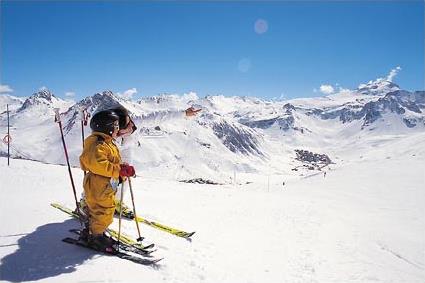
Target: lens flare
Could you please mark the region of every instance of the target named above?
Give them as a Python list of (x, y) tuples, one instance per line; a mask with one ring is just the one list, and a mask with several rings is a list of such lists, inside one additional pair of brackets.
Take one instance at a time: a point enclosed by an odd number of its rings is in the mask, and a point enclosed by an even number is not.
[(257, 34), (264, 34), (268, 29), (268, 24), (266, 20), (262, 19), (259, 19), (255, 22), (254, 29)]
[(251, 65), (251, 60), (248, 58), (244, 58), (240, 60), (239, 59), (238, 65), (238, 69), (239, 71), (244, 73), (248, 72), (251, 68), (252, 64)]

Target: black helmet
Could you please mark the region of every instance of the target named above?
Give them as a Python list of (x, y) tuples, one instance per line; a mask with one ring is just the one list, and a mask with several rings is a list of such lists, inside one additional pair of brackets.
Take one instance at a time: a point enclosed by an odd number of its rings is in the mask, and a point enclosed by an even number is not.
[(125, 129), (127, 125), (127, 118), (129, 115), (128, 111), (124, 107), (120, 106), (110, 109), (110, 110), (114, 112), (118, 115), (119, 119), (119, 125), (120, 129)]
[(94, 114), (90, 122), (90, 128), (94, 131), (103, 133), (111, 136), (114, 130), (114, 123), (119, 120), (119, 116), (112, 110), (104, 110)]

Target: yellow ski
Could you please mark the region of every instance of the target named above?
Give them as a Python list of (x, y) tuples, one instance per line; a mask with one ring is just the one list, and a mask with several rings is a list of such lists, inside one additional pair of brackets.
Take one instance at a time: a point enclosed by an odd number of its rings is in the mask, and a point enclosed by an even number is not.
[[(190, 237), (196, 232), (187, 232), (174, 228), (161, 224), (157, 222), (150, 221), (139, 216), (135, 219), (139, 222), (154, 228), (164, 231), (176, 236), (184, 238), (190, 240)], [(127, 216), (123, 214), (125, 216), (128, 218)]]
[[(141, 249), (148, 249), (153, 247), (154, 245), (152, 244), (148, 246), (144, 246), (144, 245), (134, 240), (129, 236), (122, 233), (121, 232), (120, 241), (121, 241), (125, 244), (127, 244), (135, 247)], [(60, 204), (56, 203), (51, 203), (51, 206), (56, 208), (60, 210), (77, 219), (79, 218), (78, 214), (77, 214), (72, 210)], [(118, 232), (112, 229), (108, 228), (106, 231), (115, 239), (119, 238), (118, 237)]]
[[(136, 219), (138, 223), (139, 222), (162, 231), (166, 232), (171, 234), (185, 239), (191, 241), (191, 237), (196, 232), (185, 232), (185, 231), (170, 227), (160, 223), (152, 221), (150, 221), (142, 217), (138, 216), (137, 217)], [(132, 211), (131, 210), (127, 210), (122, 212), (122, 217), (123, 217), (130, 220), (134, 220), (134, 215)], [(115, 215), (118, 215), (117, 211)]]

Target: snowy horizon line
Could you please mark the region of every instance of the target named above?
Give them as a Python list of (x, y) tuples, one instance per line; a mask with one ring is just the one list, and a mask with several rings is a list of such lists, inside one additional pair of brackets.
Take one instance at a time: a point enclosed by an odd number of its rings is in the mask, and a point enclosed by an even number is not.
[[(18, 96), (11, 94), (14, 92), (13, 88), (8, 85), (0, 84), (0, 95), (6, 95), (12, 97), (25, 99), (38, 93), (43, 91), (47, 91), (56, 97), (69, 102), (77, 102), (94, 95), (109, 92), (120, 98), (132, 101), (138, 101), (144, 98), (163, 96), (176, 96), (180, 97), (191, 96), (196, 96), (197, 99), (211, 97), (225, 97), (230, 98), (235, 97), (248, 98), (254, 98), (265, 101), (282, 101), (294, 99), (312, 98), (323, 97), (321, 95), (312, 97), (304, 96), (298, 96), (290, 98), (287, 97), (284, 92), (278, 97), (267, 98), (254, 95), (228, 95), (219, 93), (215, 94), (207, 94), (203, 96), (199, 96), (197, 91), (193, 90), (186, 92), (179, 93), (177, 92), (162, 92), (152, 95), (141, 95), (137, 98), (134, 97), (140, 92), (135, 87), (122, 91), (114, 91), (110, 89), (104, 89), (103, 91), (92, 93), (94, 94), (83, 96), (78, 100), (73, 99), (78, 94), (74, 91), (67, 91), (61, 96), (58, 95), (45, 86), (40, 87), (37, 91), (28, 96)], [(392, 84), (394, 79), (402, 69), (399, 65), (395, 68), (391, 69), (387, 76), (378, 78), (374, 80), (370, 80), (366, 83), (360, 83), (356, 89), (344, 88), (339, 83), (329, 84), (323, 84), (318, 88), (313, 88), (312, 92), (320, 94), (324, 96), (332, 95), (345, 94), (352, 92), (371, 85), (388, 82)], [(422, 91), (420, 90), (410, 90), (413, 91)], [(398, 86), (400, 85), (393, 83)]]

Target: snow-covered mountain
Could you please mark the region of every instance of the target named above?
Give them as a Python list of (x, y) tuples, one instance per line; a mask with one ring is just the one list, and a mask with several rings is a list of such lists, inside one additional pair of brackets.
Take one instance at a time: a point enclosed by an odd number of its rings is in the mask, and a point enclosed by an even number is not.
[[(43, 120), (44, 118), (48, 117), (54, 113), (54, 109), (58, 108), (62, 111), (64, 111), (70, 107), (75, 102), (71, 101), (68, 101), (58, 98), (47, 89), (44, 89), (37, 92), (25, 99), (15, 97), (7, 95), (0, 96), (0, 106), (2, 110), (5, 109), (6, 111), (6, 104), (9, 104), (9, 108), (11, 111), (10, 115), (12, 120), (17, 123), (22, 124), (29, 122), (32, 124), (37, 121)], [(5, 111), (1, 111), (2, 115), (0, 118), (4, 118), (5, 114)]]
[[(379, 79), (362, 85), (354, 90), (346, 90), (324, 97), (296, 99), (284, 101), (271, 101), (250, 97), (208, 96), (200, 99), (195, 93), (181, 95), (161, 95), (133, 101), (108, 91), (91, 96), (75, 103), (62, 100), (46, 90), (34, 94), (24, 101), (16, 100), (14, 105), (20, 105), (11, 109), (11, 117), (13, 145), (12, 156), (52, 163), (64, 163), (59, 132), (55, 122), (53, 108), (60, 108), (64, 131), (72, 164), (78, 167), (78, 157), (81, 151), (81, 135), (80, 110), (85, 109), (90, 113), (121, 104), (127, 108), (138, 127), (137, 138), (139, 144), (132, 149), (134, 162), (140, 172), (158, 173), (171, 179), (187, 179), (200, 177), (222, 182), (233, 182), (234, 172), (273, 172), (283, 174), (294, 174), (290, 168), (282, 169), (282, 162), (297, 167), (301, 163), (296, 158), (295, 149), (327, 154), (335, 163), (342, 152), (352, 151), (359, 155), (378, 139), (390, 135), (406, 135), (425, 131), (425, 91), (408, 92), (391, 81)], [(154, 125), (144, 125), (145, 117), (161, 111), (182, 111), (190, 106), (203, 109), (197, 117), (161, 121)], [(4, 128), (6, 120), (4, 111), (0, 115), (0, 125)], [(1, 107), (13, 98), (2, 96)], [(1, 154), (5, 155), (5, 144), (0, 149)], [(87, 136), (90, 130), (87, 126), (85, 130)]]
[(42, 112), (43, 108), (59, 108), (63, 107), (66, 102), (61, 99), (54, 96), (50, 91), (46, 89), (47, 90), (40, 90), (39, 92), (35, 93), (26, 99), (23, 104), (18, 110), (17, 112), (19, 112), (31, 110), (35, 108), (40, 112)]
[(361, 84), (356, 90), (358, 93), (366, 95), (384, 95), (390, 92), (400, 90), (399, 86), (393, 82), (386, 79), (381, 78), (374, 81), (371, 81), (366, 84)]
[(2, 112), (6, 111), (6, 105), (9, 105), (9, 110), (15, 110), (21, 107), (25, 100), (25, 98), (17, 97), (6, 94), (2, 94), (4, 95), (0, 95), (0, 113), (4, 113)]

